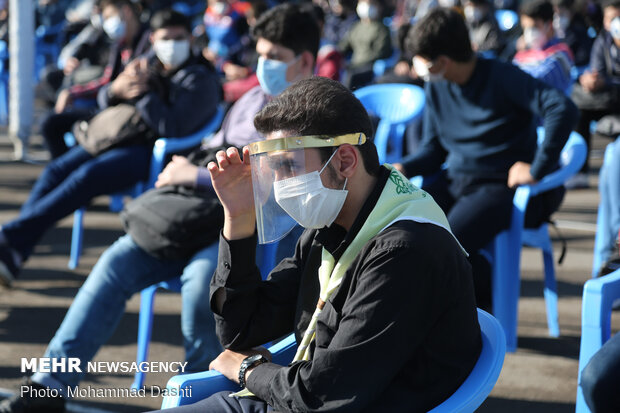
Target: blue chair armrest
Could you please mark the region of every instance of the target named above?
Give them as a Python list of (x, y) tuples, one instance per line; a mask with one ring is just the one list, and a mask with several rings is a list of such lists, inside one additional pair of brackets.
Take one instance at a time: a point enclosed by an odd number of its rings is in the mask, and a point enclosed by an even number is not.
[[(220, 391), (231, 390), (229, 391), (240, 390), (239, 386), (216, 371), (208, 371), (191, 374), (174, 376), (167, 382), (167, 393), (163, 400), (161, 408), (165, 409), (193, 403), (208, 397), (211, 395)], [(294, 334), (291, 334), (284, 339), (270, 347), (269, 350), (272, 354), (272, 362), (281, 365), (288, 365), (294, 357), (295, 350), (297, 345)]]
[(146, 189), (152, 188), (156, 182), (158, 174), (162, 171), (166, 157), (169, 154), (186, 150), (199, 145), (206, 138), (217, 130), (222, 121), (225, 114), (224, 106), (219, 105), (214, 115), (205, 126), (198, 131), (190, 135), (182, 137), (164, 137), (157, 139), (154, 145), (149, 177)]

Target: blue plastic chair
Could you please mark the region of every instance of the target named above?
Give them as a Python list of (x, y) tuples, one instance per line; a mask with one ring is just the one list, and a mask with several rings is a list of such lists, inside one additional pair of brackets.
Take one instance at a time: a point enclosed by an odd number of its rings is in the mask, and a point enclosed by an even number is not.
[(495, 16), (498, 23), (499, 27), (503, 32), (507, 32), (513, 29), (519, 22), (519, 16), (515, 11), (507, 9), (500, 9), (495, 11)]
[(503, 329), (497, 320), (490, 314), (478, 308), (478, 318), (482, 335), (482, 350), (478, 360), (471, 373), (455, 393), (438, 406), (429, 411), (429, 413), (472, 413), (483, 403), (492, 390), (500, 374), (503, 364), (506, 348), (506, 344)]
[[(478, 360), (471, 373), (455, 393), (428, 413), (460, 413), (473, 412), (486, 398), (494, 386), (500, 374), (503, 364), (505, 352), (505, 339), (501, 325), (489, 314), (478, 308), (478, 318), (482, 334), (482, 350)], [(172, 396), (165, 396), (161, 408), (165, 409), (190, 404), (208, 397), (216, 392), (228, 390), (234, 391), (239, 389), (238, 385), (230, 381), (218, 372), (214, 371), (208, 371), (199, 373), (173, 376), (168, 382), (167, 388)], [(280, 342), (270, 347), (269, 351), (273, 354), (273, 362), (282, 365), (288, 365), (294, 356), (297, 345), (294, 335), (292, 334)], [(187, 389), (191, 389), (191, 398), (188, 394)]]
[[(603, 345), (611, 337), (611, 317), (612, 307), (615, 300), (620, 298), (620, 269), (599, 278), (589, 280), (585, 283), (584, 287), (582, 303), (582, 326), (578, 373), (578, 383), (581, 383), (581, 373), (592, 357)], [(576, 410), (577, 413), (589, 413), (590, 411), (585, 402), (581, 386), (579, 384), (577, 389)]]
[[(154, 187), (158, 174), (163, 170), (168, 155), (190, 149), (199, 145), (203, 140), (216, 131), (219, 128), (225, 113), (223, 106), (219, 106), (212, 119), (200, 130), (188, 136), (182, 137), (166, 137), (157, 139), (154, 145), (150, 166), (149, 177), (147, 182), (140, 182), (121, 194), (112, 194), (110, 209), (114, 212), (119, 212), (123, 207), (123, 196), (128, 195), (135, 198), (147, 190)], [(87, 208), (83, 207), (75, 211), (73, 225), (70, 257), (68, 265), (69, 269), (75, 269), (78, 265), (82, 250), (83, 232), (83, 217)]]
[[(181, 292), (182, 283), (179, 277), (173, 279), (149, 286), (141, 291), (141, 298), (138, 331), (136, 363), (140, 366), (140, 363), (148, 361), (148, 351), (152, 333), (153, 309), (155, 294), (158, 288), (162, 288), (168, 290), (176, 292)], [(278, 243), (272, 243), (257, 246), (257, 263), (262, 277), (264, 280), (275, 266), (275, 262)], [(145, 372), (137, 371), (134, 376), (133, 389), (138, 389), (142, 388), (146, 376)]]
[[(586, 153), (586, 145), (584, 140), (577, 132), (572, 132), (562, 151), (560, 159), (561, 168), (541, 179), (538, 183), (517, 188), (513, 201), (513, 209), (510, 228), (496, 236), (491, 247), (493, 258), (493, 280), (492, 284), (493, 312), (505, 330), (507, 351), (516, 352), (517, 338), (518, 301), (520, 294), (520, 261), (522, 244), (540, 248), (543, 254), (545, 284), (544, 293), (546, 305), (549, 334), (554, 337), (559, 336), (559, 329), (557, 305), (557, 294), (552, 245), (546, 223), (535, 229), (524, 229), (524, 219), (527, 206), (531, 197), (563, 185), (565, 181), (579, 171), (585, 161)], [(539, 142), (544, 138), (544, 128), (538, 128)]]
[(7, 43), (4, 41), (0, 41), (0, 124), (4, 125), (8, 124), (9, 98), (9, 69), (7, 65), (9, 57), (9, 52)]
[(53, 26), (40, 26), (35, 29), (35, 80), (38, 81), (40, 72), (47, 64), (56, 63), (60, 54), (64, 40), (64, 29), (67, 21), (63, 21)]
[(393, 68), (398, 62), (400, 55), (399, 49), (394, 49), (393, 54), (389, 58), (376, 60), (373, 64), (373, 72), (375, 77), (377, 78), (383, 75), (387, 69)]
[(360, 88), (353, 93), (359, 99), (370, 115), (378, 116), (380, 120), (375, 134), (374, 141), (378, 152), (380, 163), (391, 163), (398, 162), (403, 156), (403, 138), (406, 126), (421, 117), (425, 104), (425, 95), (423, 89), (417, 86), (406, 84), (378, 84)]

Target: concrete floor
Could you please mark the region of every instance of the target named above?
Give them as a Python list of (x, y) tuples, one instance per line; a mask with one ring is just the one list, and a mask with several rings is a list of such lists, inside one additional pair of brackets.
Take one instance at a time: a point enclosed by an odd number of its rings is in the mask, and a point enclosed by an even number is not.
[[(522, 289), (519, 310), (518, 351), (507, 355), (501, 375), (491, 395), (478, 412), (529, 412), (534, 413), (573, 412), (576, 392), (580, 329), (581, 297), (583, 283), (590, 277), (598, 195), (593, 175), (592, 188), (568, 192), (561, 210), (554, 216), (567, 243), (567, 253), (563, 265), (556, 265), (559, 294), (561, 337), (552, 339), (547, 333), (544, 303), (542, 296), (542, 261), (539, 251), (525, 248), (522, 255)], [(20, 386), (20, 358), (40, 357), (61, 321), (77, 290), (104, 249), (123, 233), (118, 216), (107, 209), (108, 198), (102, 197), (95, 200), (85, 218), (84, 252), (79, 269), (67, 270), (72, 218), (68, 217), (46, 233), (12, 289), (0, 289), (0, 388), (13, 392)], [(0, 130), (0, 223), (16, 217), (43, 165), (11, 161), (12, 148), (6, 133)], [(161, 292), (157, 294), (153, 335), (149, 360), (160, 361), (183, 361), (183, 354), (179, 322), (180, 298), (178, 294)], [(138, 296), (128, 301), (126, 314), (109, 342), (96, 356), (96, 361), (135, 361), (137, 324), (139, 308)], [(72, 411), (100, 411), (135, 412), (158, 408), (162, 398), (148, 393), (146, 397), (118, 399), (89, 398), (76, 400), (71, 406)], [(132, 374), (88, 374), (81, 386), (97, 388), (126, 388), (132, 384)], [(146, 384), (164, 386), (170, 374), (148, 374)], [(594, 168), (598, 167), (605, 142), (596, 141), (592, 157)], [(46, 158), (39, 139), (35, 136), (29, 152), (35, 157)], [(552, 231), (557, 258), (561, 248), (556, 232)], [(614, 318), (614, 327), (618, 328), (620, 323)]]

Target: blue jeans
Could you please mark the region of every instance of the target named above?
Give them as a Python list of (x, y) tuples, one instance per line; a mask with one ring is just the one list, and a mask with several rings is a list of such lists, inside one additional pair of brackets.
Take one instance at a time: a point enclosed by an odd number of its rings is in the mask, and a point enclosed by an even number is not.
[(618, 391), (618, 386), (620, 382), (620, 334), (615, 334), (611, 339), (606, 342), (600, 350), (596, 352), (582, 372), (580, 385), (582, 387), (584, 398), (588, 406), (593, 413), (620, 412), (620, 394)]
[(26, 203), (23, 205), (18, 218), (2, 225), (2, 230), (10, 246), (19, 252), (23, 260), (27, 259), (45, 231), (80, 207), (85, 206), (96, 196), (121, 191), (148, 177), (149, 165), (152, 151), (150, 145), (136, 145), (112, 149), (94, 158), (79, 146), (73, 147), (63, 155), (49, 163), (37, 180)]
[(612, 255), (614, 251), (620, 228), (620, 145), (617, 141), (609, 144), (606, 149), (604, 162), (600, 171), (599, 182), (599, 189), (600, 197), (597, 220), (597, 227), (594, 250), (594, 257), (592, 271), (592, 276), (596, 276), (602, 266)]
[[(119, 239), (104, 252), (76, 296), (63, 321), (47, 348), (45, 358), (78, 357), (81, 361), (82, 370), (114, 332), (124, 312), (126, 301), (135, 293), (153, 284), (182, 275), (182, 312), (181, 323), (187, 362), (186, 371), (208, 370), (209, 363), (223, 350), (215, 334), (215, 321), (209, 305), (209, 283), (217, 264), (218, 241), (198, 252), (189, 260), (160, 260), (148, 254), (135, 243), (128, 234)], [(56, 388), (77, 385), (86, 373), (37, 373), (33, 378), (36, 382)]]

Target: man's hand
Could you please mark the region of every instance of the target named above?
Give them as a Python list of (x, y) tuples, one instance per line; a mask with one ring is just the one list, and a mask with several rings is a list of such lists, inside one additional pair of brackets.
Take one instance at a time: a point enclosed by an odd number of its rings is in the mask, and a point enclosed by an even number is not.
[(580, 76), (579, 81), (583, 88), (588, 92), (593, 92), (599, 90), (603, 87), (605, 83), (604, 79), (598, 72), (594, 71), (586, 71)]
[(508, 187), (515, 188), (521, 185), (525, 185), (535, 183), (536, 181), (532, 176), (530, 172), (531, 166), (529, 163), (521, 162), (515, 162), (510, 169), (508, 175)]
[(55, 107), (54, 109), (55, 113), (62, 113), (68, 107), (71, 102), (71, 98), (70, 93), (68, 89), (63, 89), (59, 94), (56, 101)]
[[(218, 371), (232, 381), (239, 383), (238, 375), (242, 361), (247, 357), (256, 354), (261, 354), (269, 360), (271, 360), (271, 354), (265, 347), (257, 347), (247, 351), (237, 352), (229, 350), (224, 351), (214, 360), (210, 364), (209, 369)], [(246, 381), (250, 374), (251, 370), (246, 373)]]
[(189, 162), (189, 160), (183, 156), (173, 155), (172, 159), (166, 166), (162, 172), (158, 175), (158, 179), (155, 183), (155, 187), (159, 188), (164, 186), (175, 185), (194, 187), (198, 176), (198, 167)]
[(142, 95), (148, 91), (148, 81), (149, 77), (147, 67), (147, 63), (146, 59), (135, 59), (127, 65), (123, 71), (116, 78), (110, 85), (110, 90), (112, 95), (120, 99), (128, 100), (133, 99)]
[(216, 155), (217, 162), (210, 162), (207, 166), (211, 176), (213, 186), (224, 209), (225, 217), (223, 232), (224, 237), (229, 240), (240, 239), (248, 237), (254, 233), (255, 223), (255, 215), (249, 149), (246, 145), (243, 149), (243, 161), (240, 156), (237, 149), (232, 147), (225, 151), (219, 151)]
[(406, 176), (405, 174), (405, 170), (402, 164), (400, 163), (393, 163), (392, 165), (397, 171)]
[(409, 76), (411, 69), (411, 68), (407, 62), (403, 61), (399, 61), (394, 67), (393, 71), (395, 75), (400, 76)]
[(73, 57), (69, 57), (65, 63), (63, 70), (64, 75), (67, 76), (74, 72), (80, 65), (80, 61), (77, 58)]

